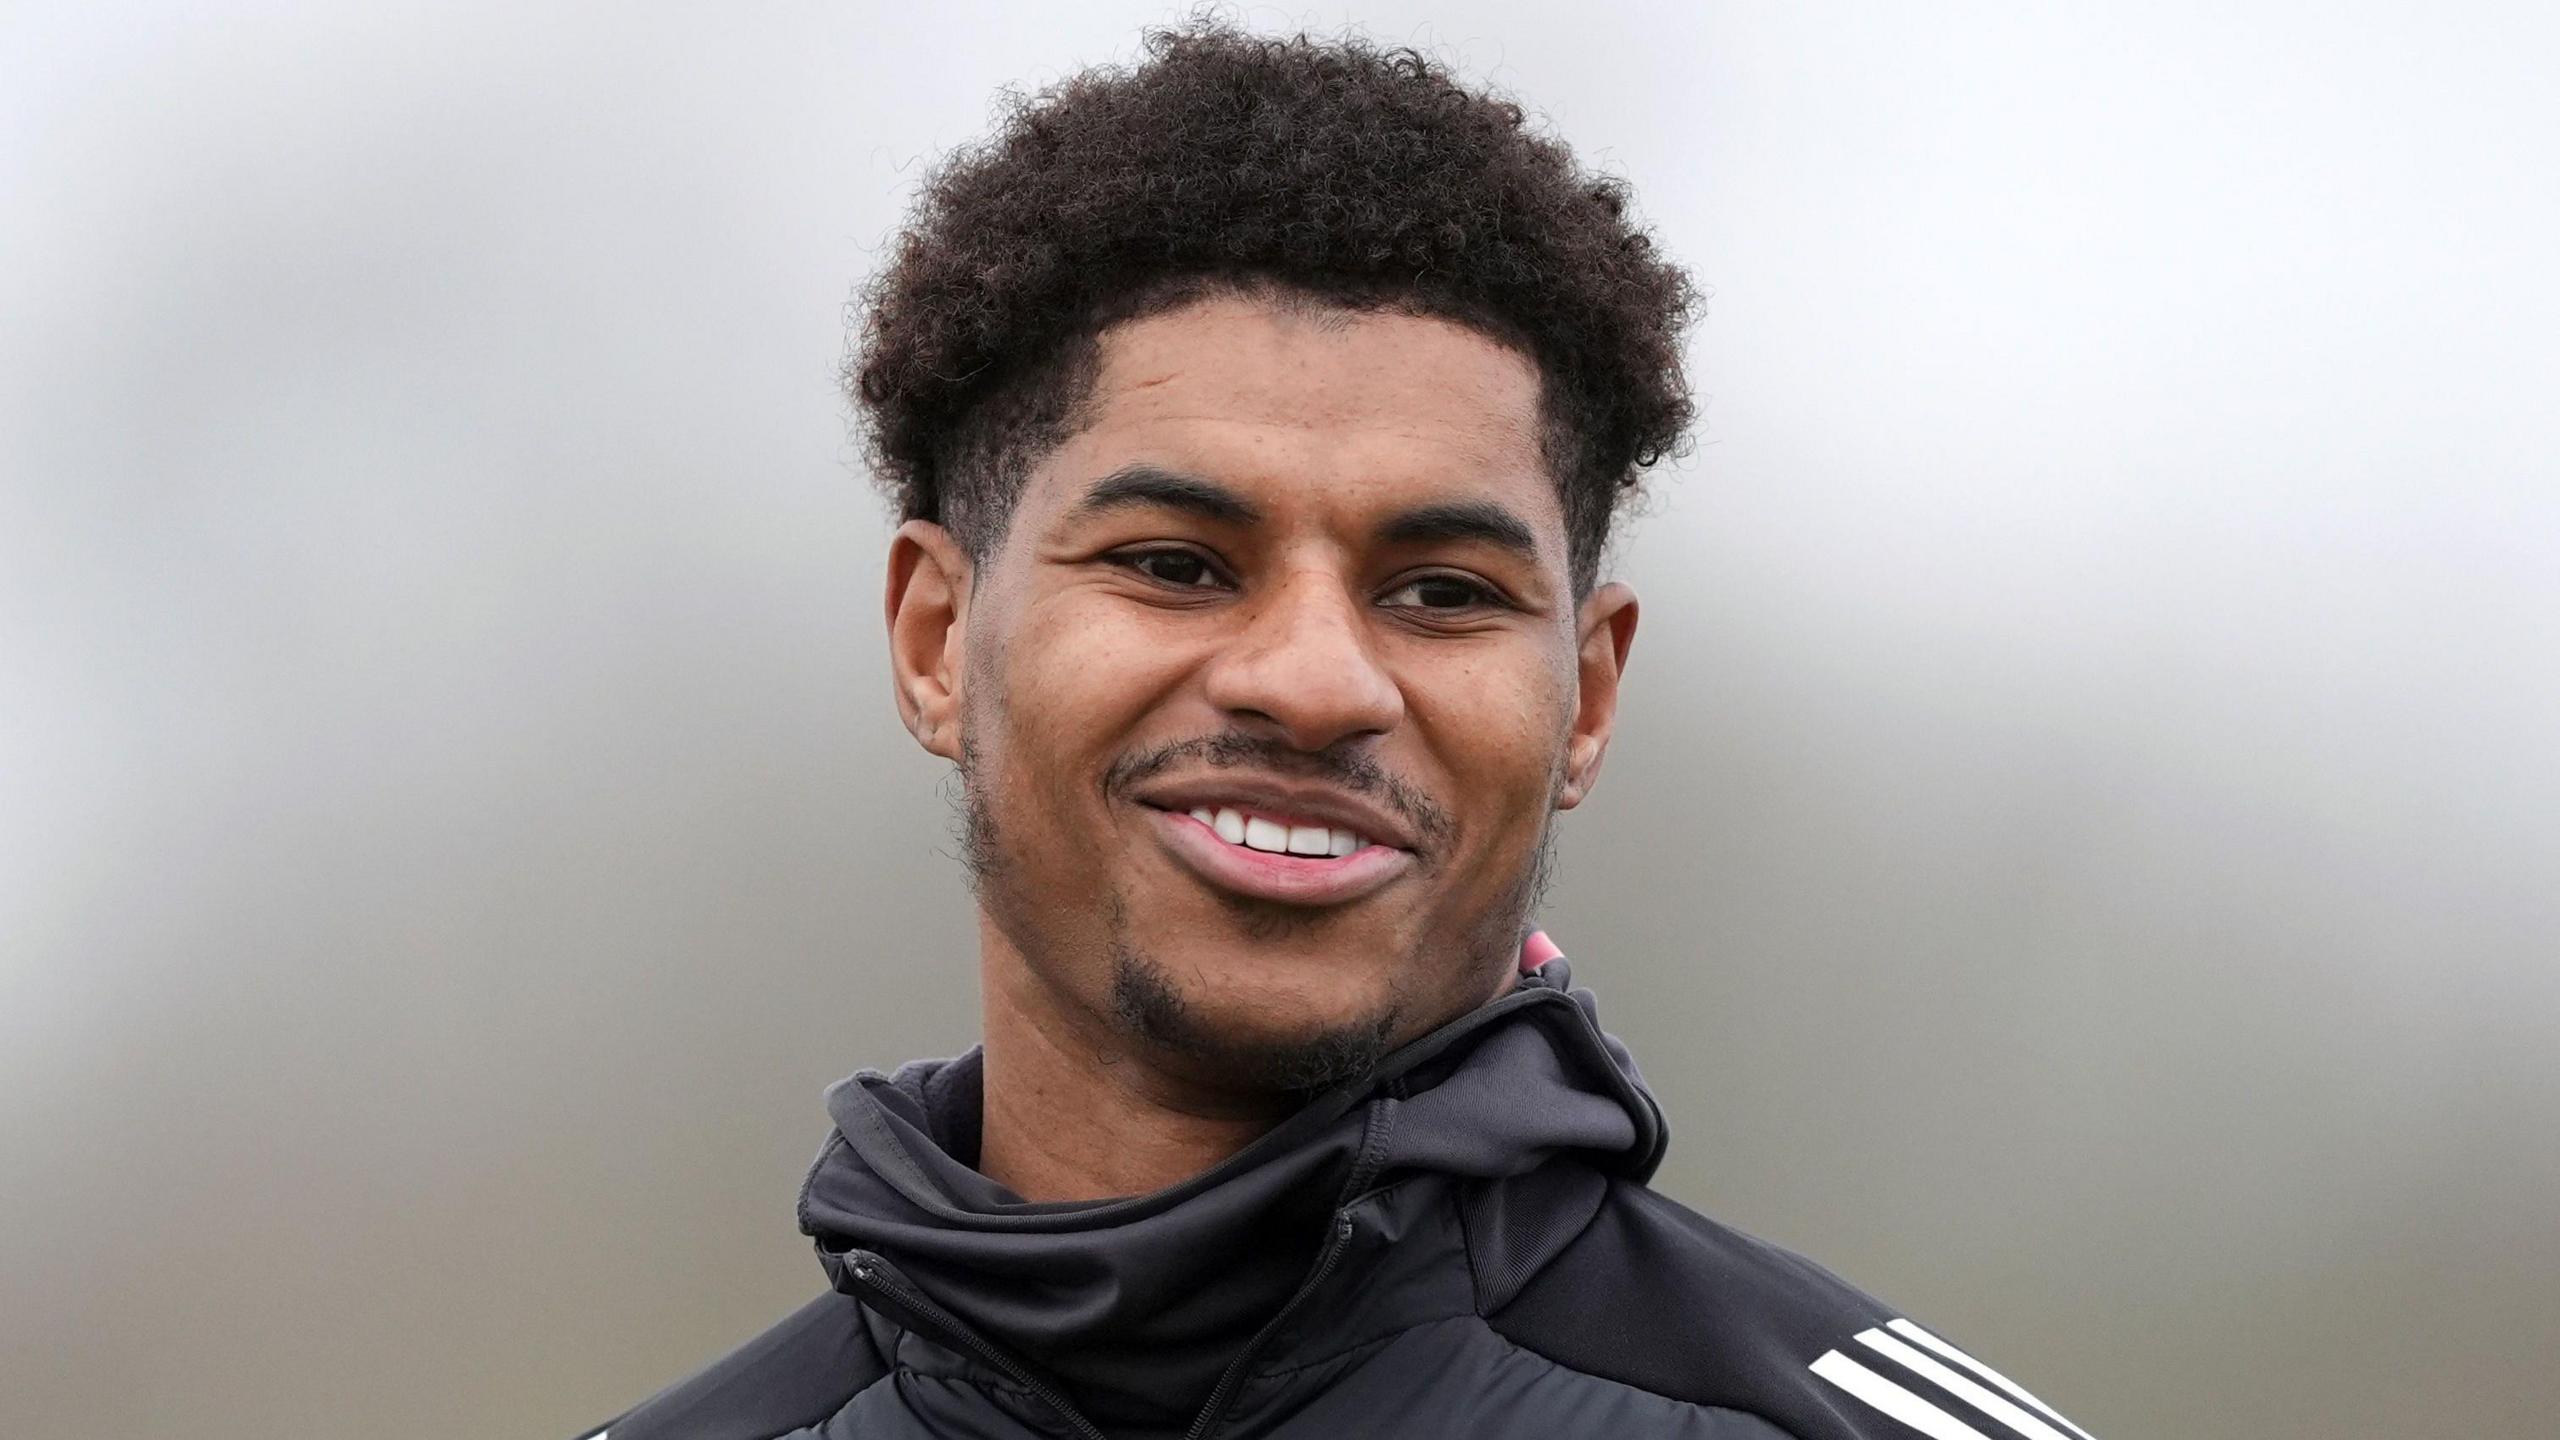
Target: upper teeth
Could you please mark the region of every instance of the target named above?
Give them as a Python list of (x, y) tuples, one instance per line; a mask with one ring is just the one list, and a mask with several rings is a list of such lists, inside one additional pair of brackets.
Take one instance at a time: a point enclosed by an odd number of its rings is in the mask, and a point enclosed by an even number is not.
[(1306, 825), (1285, 825), (1271, 819), (1230, 808), (1194, 807), (1189, 816), (1208, 827), (1228, 843), (1268, 852), (1310, 856), (1346, 857), (1365, 847), (1370, 841), (1353, 831)]

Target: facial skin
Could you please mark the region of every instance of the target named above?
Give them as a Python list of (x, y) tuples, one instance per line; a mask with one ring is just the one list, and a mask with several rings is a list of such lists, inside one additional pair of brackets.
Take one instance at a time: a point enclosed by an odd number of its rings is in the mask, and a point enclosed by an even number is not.
[[(1562, 509), (1541, 449), (1538, 369), (1518, 352), (1458, 324), (1233, 294), (1106, 331), (1084, 424), (1030, 473), (1002, 542), (979, 566), (936, 524), (910, 521), (892, 543), (887, 605), (900, 712), (923, 746), (963, 766), (982, 919), (988, 1094), (983, 1169), (1030, 1198), (1084, 1198), (1169, 1184), (1244, 1144), (1302, 1095), (1507, 989), (1552, 814), (1580, 803), (1599, 774), (1638, 610), (1624, 585), (1604, 585), (1577, 605), (1570, 590)], [(1370, 843), (1343, 858), (1281, 859), (1230, 845), (1187, 813), (1199, 807), (1355, 831)]]

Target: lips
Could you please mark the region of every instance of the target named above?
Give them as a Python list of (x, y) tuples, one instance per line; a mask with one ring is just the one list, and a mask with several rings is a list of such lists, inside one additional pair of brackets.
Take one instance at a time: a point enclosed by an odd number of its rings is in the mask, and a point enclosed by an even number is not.
[[(1214, 888), (1257, 899), (1313, 908), (1348, 904), (1374, 893), (1408, 872), (1416, 862), (1411, 850), (1369, 841), (1352, 830), (1338, 833), (1362, 842), (1337, 856), (1336, 826), (1312, 824), (1317, 817), (1285, 815), (1233, 805), (1197, 807), (1212, 816), (1206, 823), (1191, 813), (1142, 804), (1139, 808), (1177, 862)], [(1264, 848), (1246, 842), (1258, 838), (1268, 841), (1275, 829), (1286, 835), (1325, 835), (1326, 854), (1302, 854)], [(1222, 837), (1220, 825), (1243, 829), (1243, 838), (1233, 843)]]

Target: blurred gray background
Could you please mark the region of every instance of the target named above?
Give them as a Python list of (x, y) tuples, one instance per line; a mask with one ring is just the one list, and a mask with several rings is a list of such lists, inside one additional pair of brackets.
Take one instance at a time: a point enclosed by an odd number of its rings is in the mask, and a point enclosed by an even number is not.
[[(1569, 822), (1552, 928), (1647, 1067), (1674, 1121), (1669, 1193), (1818, 1257), (2004, 1368), (2106, 1438), (2560, 1433), (2560, 362), (2560, 27), (2537, 5), (1434, 5), (1244, 10), (1257, 29), (1360, 24), (1522, 96), (1594, 163), (1632, 179), (1663, 240), (1714, 292), (1694, 353), (1706, 420), (1618, 560), (1648, 602), (1609, 780)], [(832, 390), (844, 314), (931, 156), (984, 131), (994, 90), (1129, 56), (1163, 4), (510, 5), (0, 6), (0, 1433), (564, 1437), (727, 1348), (823, 1284), (791, 1212), (833, 1077), (970, 1042), (974, 945), (942, 773), (894, 724), (876, 606), (885, 529)]]

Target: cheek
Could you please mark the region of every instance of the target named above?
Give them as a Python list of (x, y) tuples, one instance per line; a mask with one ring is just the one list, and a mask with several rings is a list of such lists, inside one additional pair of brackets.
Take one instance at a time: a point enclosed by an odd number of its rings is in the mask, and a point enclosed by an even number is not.
[(1097, 796), (1101, 779), (1112, 762), (1148, 738), (1146, 722), (1185, 673), (1180, 648), (1150, 627), (1131, 623), (1121, 606), (1098, 605), (1071, 594), (1032, 601), (1007, 629), (1000, 653), (990, 661), (988, 717), (1004, 738), (1011, 783), (1064, 800)]
[(1570, 726), (1573, 675), (1540, 657), (1517, 656), (1436, 666), (1407, 686), (1408, 711), (1420, 724), (1455, 784), (1451, 792), (1464, 817), (1492, 837), (1513, 828), (1535, 829), (1550, 803), (1552, 781)]

